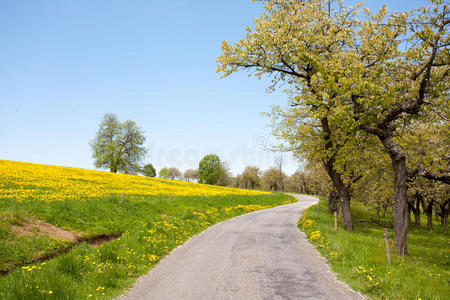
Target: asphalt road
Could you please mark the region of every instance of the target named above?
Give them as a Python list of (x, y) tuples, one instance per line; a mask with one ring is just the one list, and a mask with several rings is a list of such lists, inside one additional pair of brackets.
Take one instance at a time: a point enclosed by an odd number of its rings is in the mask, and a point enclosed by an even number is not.
[(130, 291), (118, 299), (184, 299), (243, 299), (247, 300), (256, 299), (362, 299), (361, 295), (352, 291), (334, 277), (325, 261), (307, 241), (296, 225), (302, 211), (317, 201), (314, 197), (297, 195), (300, 202), (254, 212), (225, 221), (215, 225), (189, 240), (183, 245), (177, 248), (152, 269), (148, 275), (142, 276)]

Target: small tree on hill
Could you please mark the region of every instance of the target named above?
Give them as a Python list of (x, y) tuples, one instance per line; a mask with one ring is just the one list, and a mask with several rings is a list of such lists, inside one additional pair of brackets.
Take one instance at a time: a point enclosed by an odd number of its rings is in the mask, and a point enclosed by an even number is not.
[(98, 168), (109, 168), (111, 172), (115, 173), (119, 171), (127, 173), (135, 173), (140, 170), (140, 164), (147, 151), (143, 144), (145, 140), (144, 134), (140, 127), (137, 126), (134, 121), (128, 120), (123, 123), (120, 122), (115, 114), (106, 114), (101, 123), (95, 137), (90, 143), (94, 160), (94, 165)]
[(216, 185), (223, 186), (231, 186), (232, 184), (232, 175), (229, 169), (229, 167), (227, 163), (225, 162), (221, 162), (222, 173), (217, 182)]
[(184, 172), (183, 176), (186, 181), (198, 181), (199, 174), (197, 169), (189, 169)]
[(219, 179), (223, 176), (224, 170), (220, 159), (217, 155), (213, 154), (209, 154), (202, 159), (199, 164), (199, 182), (201, 183), (214, 185), (218, 183)]
[(145, 176), (150, 177), (155, 177), (156, 175), (156, 171), (152, 164), (150, 163), (148, 163), (142, 168), (141, 173), (142, 174)]
[(168, 177), (168, 168), (165, 167), (163, 168), (159, 171), (159, 177), (165, 179), (169, 178)]
[(180, 170), (176, 168), (172, 167), (167, 170), (167, 178), (173, 180), (180, 179), (182, 178), (182, 174)]

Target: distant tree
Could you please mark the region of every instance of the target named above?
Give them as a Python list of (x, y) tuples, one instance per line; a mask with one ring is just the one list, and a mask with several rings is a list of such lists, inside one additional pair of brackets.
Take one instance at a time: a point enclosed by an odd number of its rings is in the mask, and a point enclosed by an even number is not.
[(202, 159), (199, 164), (199, 182), (201, 183), (214, 185), (218, 183), (219, 179), (224, 175), (224, 171), (223, 166), (218, 156), (214, 154), (209, 154)]
[(164, 179), (168, 179), (168, 168), (165, 167), (163, 168), (159, 171), (159, 177)]
[(94, 159), (94, 165), (98, 168), (109, 168), (111, 172), (117, 173), (119, 171), (127, 173), (135, 173), (140, 170), (140, 165), (147, 151), (143, 144), (145, 140), (144, 134), (140, 127), (137, 126), (134, 121), (127, 120), (122, 125), (115, 114), (105, 114), (94, 139), (89, 143), (92, 150), (92, 156)]
[(260, 178), (261, 172), (259, 168), (254, 166), (247, 166), (241, 176), (240, 180), (241, 186), (247, 189), (249, 188), (253, 189), (258, 186), (260, 185)]
[(231, 178), (232, 183), (231, 184), (232, 187), (239, 188), (241, 187), (242, 176), (239, 174), (237, 175), (236, 176)]
[(231, 186), (232, 184), (232, 175), (226, 162), (221, 162), (222, 173), (221, 174), (216, 184), (216, 185), (223, 186)]
[(432, 215), (434, 210), (443, 213), (445, 219), (445, 208), (442, 212), (440, 205), (447, 206), (450, 198), (448, 193), (450, 186), (436, 180), (419, 177), (410, 183), (408, 191), (410, 196), (413, 200), (410, 205), (415, 217), (415, 225), (420, 226), (420, 209), (419, 202), (423, 211), (427, 217), (427, 227), (430, 232), (433, 228)]
[(176, 168), (172, 167), (167, 170), (167, 178), (173, 180), (177, 179), (181, 179), (182, 178), (182, 174), (180, 170)]
[(450, 186), (448, 185), (441, 185), (441, 190), (444, 197), (441, 197), (440, 201), (437, 204), (437, 212), (440, 217), (441, 217), (441, 221), (443, 226), (443, 230), (444, 232), (448, 232), (448, 217), (450, 213), (450, 196), (449, 198), (450, 192)]
[(198, 181), (199, 174), (198, 169), (189, 169), (184, 172), (183, 176), (186, 181)]
[(281, 191), (284, 192), (283, 174), (282, 170), (283, 168), (283, 157), (284, 156), (280, 155), (276, 157), (274, 161), (276, 167), (279, 173), (280, 185)]
[(299, 171), (297, 171), (294, 173), (286, 179), (286, 191), (291, 192), (306, 194), (313, 194), (311, 186), (312, 180), (311, 176), (310, 176), (309, 172)]
[(275, 191), (281, 191), (281, 184), (283, 181), (283, 176), (285, 179), (286, 175), (283, 173), (281, 173), (281, 177), (279, 171), (277, 168), (272, 167), (265, 171), (262, 176), (261, 179), (263, 186), (267, 189)]
[(152, 164), (150, 163), (148, 163), (142, 168), (141, 173), (142, 174), (145, 176), (150, 177), (155, 177), (156, 175), (156, 171)]

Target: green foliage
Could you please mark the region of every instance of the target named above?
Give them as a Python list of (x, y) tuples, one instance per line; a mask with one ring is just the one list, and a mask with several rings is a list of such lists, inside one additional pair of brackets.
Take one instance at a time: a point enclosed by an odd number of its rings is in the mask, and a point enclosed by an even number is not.
[(168, 177), (168, 168), (165, 167), (163, 168), (159, 171), (159, 178), (162, 178), (167, 179)]
[[(338, 233), (334, 233), (334, 217), (327, 212), (327, 200), (321, 197), (320, 214), (321, 219), (317, 220), (317, 204), (305, 211), (299, 222), (299, 228), (306, 233), (309, 240), (327, 260), (333, 271), (337, 273), (339, 279), (349, 284), (354, 289), (377, 299), (447, 299), (450, 292), (449, 286), (447, 281), (450, 275), (449, 253), (450, 249), (448, 245), (449, 234), (443, 232), (441, 227), (431, 233), (422, 227), (411, 227), (409, 235), (409, 257), (403, 258), (391, 255), (392, 264), (388, 266), (386, 258), (383, 236), (383, 227), (367, 222), (378, 217), (366, 206), (361, 203), (353, 202), (352, 207), (354, 213), (354, 232), (341, 230), (342, 226), (341, 219), (338, 223), (339, 229)], [(392, 254), (394, 250), (393, 233), (391, 230), (389, 238)], [(387, 225), (391, 224), (390, 218), (385, 217), (380, 220)]]
[(115, 114), (105, 114), (95, 138), (89, 143), (92, 150), (92, 156), (94, 159), (94, 165), (98, 168), (109, 168), (111, 172), (116, 172), (135, 173), (139, 171), (141, 162), (147, 151), (143, 145), (146, 139), (142, 130), (136, 125), (134, 121), (128, 120), (123, 123), (120, 122)]
[(151, 177), (155, 177), (156, 175), (156, 171), (152, 164), (150, 163), (148, 163), (142, 168), (141, 172), (144, 176)]
[[(272, 78), (271, 92), (279, 84), (289, 83), (290, 100), (287, 108), (274, 107), (269, 115), (272, 119), (273, 133), (289, 146), (281, 145), (282, 149), (292, 150), (297, 158), (313, 162), (322, 162), (342, 200), (347, 229), (351, 229), (351, 218), (349, 212), (349, 194), (355, 179), (383, 168), (382, 177), (391, 179), (396, 184), (384, 185), (379, 193), (384, 203), (392, 191), (386, 191), (393, 186), (395, 227), (397, 240), (397, 255), (407, 255), (407, 232), (408, 224), (404, 213), (407, 208), (406, 187), (408, 160), (416, 155), (408, 156), (408, 149), (401, 146), (414, 143), (399, 142), (403, 133), (410, 131), (415, 137), (415, 126), (418, 122), (440, 124), (447, 120), (450, 108), (448, 99), (450, 67), (448, 46), (450, 39), (448, 32), (450, 24), (448, 20), (449, 6), (440, 0), (431, 0), (428, 6), (408, 12), (394, 13), (388, 16), (386, 5), (374, 14), (368, 10), (360, 10), (362, 3), (352, 7), (345, 7), (342, 1), (331, 1), (314, 0), (306, 1), (268, 0), (263, 2), (265, 11), (255, 22), (254, 30), (248, 27), (245, 37), (233, 44), (223, 41), (222, 52), (218, 59), (218, 71), (226, 76), (241, 70), (248, 70), (259, 79), (266, 74)], [(429, 162), (435, 160), (444, 163), (414, 164), (413, 170), (425, 177), (450, 183), (448, 156), (441, 156), (447, 148), (441, 146), (439, 152), (426, 147), (430, 155), (419, 155)], [(391, 175), (389, 168), (395, 171)]]
[(199, 183), (215, 185), (219, 182), (220, 178), (224, 175), (225, 171), (220, 159), (217, 155), (213, 154), (209, 154), (202, 159), (199, 164)]

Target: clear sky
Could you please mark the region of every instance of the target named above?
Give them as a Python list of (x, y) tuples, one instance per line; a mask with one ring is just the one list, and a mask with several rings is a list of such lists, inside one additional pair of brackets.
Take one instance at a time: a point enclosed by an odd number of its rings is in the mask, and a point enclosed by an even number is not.
[[(220, 80), (216, 70), (216, 61), (222, 40), (235, 41), (243, 37), (245, 25), (252, 25), (252, 18), (261, 15), (261, 5), (247, 0), (175, 0), (169, 1), (153, 0), (39, 1), (1, 0), (0, 8), (0, 159), (13, 160), (94, 169), (88, 142), (94, 137), (104, 113), (116, 113), (122, 121), (132, 119), (145, 131), (149, 153), (145, 161), (153, 163), (157, 170), (163, 167), (178, 167), (181, 171), (196, 167), (204, 154), (215, 153), (228, 162), (233, 174), (240, 173), (246, 165), (257, 165), (263, 170), (273, 165), (274, 154), (264, 151), (264, 146), (277, 143), (270, 135), (269, 120), (261, 116), (261, 112), (268, 111), (271, 104), (285, 104), (287, 99), (283, 93), (265, 94), (267, 83), (242, 73)], [(425, 0), (383, 1), (394, 10), (408, 9), (426, 4)], [(292, 173), (301, 165), (285, 153), (286, 173)], [(375, 10), (381, 6), (382, 1), (367, 1), (365, 6)], [(360, 1), (347, 0), (345, 4), (353, 4)]]

